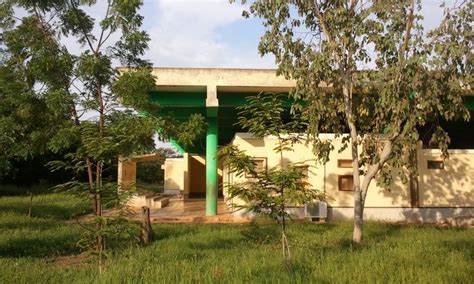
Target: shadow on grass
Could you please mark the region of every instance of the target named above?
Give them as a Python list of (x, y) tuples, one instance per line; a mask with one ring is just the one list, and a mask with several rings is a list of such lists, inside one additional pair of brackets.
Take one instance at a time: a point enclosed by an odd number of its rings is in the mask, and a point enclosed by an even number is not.
[[(297, 283), (303, 281), (301, 280), (305, 280), (311, 283), (331, 283), (328, 278), (324, 278), (320, 276), (315, 276), (315, 271), (314, 264), (310, 263), (304, 263), (292, 261), (291, 264), (291, 271), (289, 275), (291, 282), (295, 282)], [(297, 276), (300, 279), (296, 279)]]
[[(320, 237), (324, 235), (325, 236), (332, 235), (340, 229), (341, 225), (337, 223), (290, 223), (287, 226), (287, 233), (289, 240), (291, 246), (309, 246), (320, 243)], [(276, 243), (280, 245), (281, 239), (281, 228), (277, 223), (270, 225), (250, 225), (240, 233), (248, 240), (258, 244)]]
[(279, 225), (275, 224), (267, 224), (263, 225), (255, 224), (250, 224), (242, 229), (240, 232), (241, 234), (246, 240), (259, 245), (277, 242), (279, 242), (281, 234)]
[(34, 230), (40, 231), (52, 229), (58, 227), (58, 225), (57, 221), (52, 220), (34, 219), (36, 218), (29, 219), (25, 217), (22, 221), (17, 220), (16, 222), (15, 220), (9, 221), (1, 221), (0, 224), (0, 232), (3, 232), (5, 230), (29, 230), (36, 231)]
[(319, 235), (326, 234), (320, 241), (316, 240), (306, 247), (310, 250), (319, 253), (317, 254), (329, 255), (337, 251), (345, 253), (356, 253), (371, 249), (375, 245), (386, 242), (386, 241), (399, 235), (404, 225), (398, 224), (372, 223), (366, 223), (364, 227), (364, 238), (361, 244), (354, 243), (352, 240), (352, 232), (353, 228), (351, 224), (347, 223), (329, 223), (322, 226), (315, 226), (307, 228), (306, 231), (310, 231), (314, 234), (314, 238), (317, 239)]
[(199, 231), (196, 225), (178, 224), (153, 224), (152, 227), (153, 231), (153, 235), (154, 241), (158, 241), (162, 240), (175, 238), (180, 236), (194, 234)]
[[(69, 220), (74, 216), (89, 213), (87, 212), (91, 211), (81, 207), (70, 208), (70, 207), (55, 205), (47, 204), (34, 204), (33, 202), (31, 213), (32, 217), (45, 218), (53, 218), (59, 220)], [(9, 204), (0, 204), (0, 213), (7, 213), (14, 214), (22, 216), (27, 216), (29, 209), (29, 205), (24, 202), (10, 202)]]
[[(469, 240), (446, 240), (441, 242), (442, 246), (446, 247), (451, 251), (455, 251), (459, 252), (464, 255), (465, 258), (470, 261), (474, 261), (474, 235), (473, 238)], [(472, 267), (474, 273), (474, 266), (473, 268)]]
[(297, 229), (303, 230), (306, 232), (311, 232), (311, 233), (319, 235), (325, 233), (329, 233), (340, 227), (340, 223), (327, 222), (325, 223), (299, 223), (291, 224), (290, 222), (289, 229), (291, 232), (292, 228)]
[(67, 234), (44, 236), (39, 236), (37, 237), (29, 235), (22, 237), (10, 239), (0, 244), (0, 257), (35, 257), (40, 258), (50, 256), (60, 256), (79, 253), (79, 249), (76, 245), (77, 239), (77, 235), (73, 232)]
[(375, 244), (387, 241), (389, 239), (398, 236), (403, 228), (407, 226), (403, 224), (389, 223), (366, 223), (364, 229), (365, 229), (364, 234), (364, 239), (361, 245), (363, 246), (367, 246), (371, 244)]
[(19, 186), (12, 184), (1, 184), (0, 187), (0, 196), (27, 196), (32, 193), (35, 195), (40, 194), (52, 193), (51, 187), (54, 185), (46, 184), (34, 184), (30, 186)]

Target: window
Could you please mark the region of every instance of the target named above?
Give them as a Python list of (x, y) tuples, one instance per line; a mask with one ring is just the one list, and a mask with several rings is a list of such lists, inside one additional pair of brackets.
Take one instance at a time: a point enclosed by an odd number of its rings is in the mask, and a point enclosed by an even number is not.
[(338, 159), (338, 167), (341, 168), (352, 168), (352, 160), (346, 159)]
[(351, 175), (339, 175), (338, 178), (338, 187), (339, 191), (354, 191), (354, 187), (353, 176)]
[[(255, 165), (255, 169), (257, 173), (263, 172), (267, 171), (267, 158), (263, 157), (258, 157), (260, 158), (252, 158), (252, 161)], [(249, 178), (256, 177), (250, 174), (246, 174), (245, 177), (247, 178)]]
[(432, 160), (428, 160), (427, 163), (427, 168), (430, 169), (444, 169), (444, 162), (442, 161)]

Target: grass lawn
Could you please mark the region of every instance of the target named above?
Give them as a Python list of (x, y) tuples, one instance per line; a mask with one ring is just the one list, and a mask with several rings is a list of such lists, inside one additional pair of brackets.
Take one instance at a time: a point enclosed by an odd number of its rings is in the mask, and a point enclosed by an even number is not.
[(26, 217), (29, 201), (28, 197), (0, 197), (0, 283), (126, 283), (227, 282), (238, 283), (259, 282), (388, 283), (474, 283), (474, 229), (439, 228), (431, 226), (401, 225), (376, 223), (367, 223), (365, 239), (363, 246), (353, 246), (349, 240), (352, 228), (350, 223), (330, 223), (322, 225), (308, 224), (293, 224), (289, 227), (293, 258), (293, 275), (289, 275), (283, 268), (277, 226), (270, 225), (154, 225), (157, 241), (144, 248), (133, 245), (116, 249), (108, 259), (106, 271), (100, 276), (93, 260), (79, 256), (80, 252), (75, 245), (81, 230), (75, 223), (69, 221), (72, 215), (86, 211), (89, 205), (63, 193), (35, 196), (32, 218)]
[(41, 194), (50, 193), (52, 185), (51, 184), (43, 183), (36, 183), (29, 186), (19, 186), (12, 184), (0, 184), (0, 196), (13, 196), (28, 195), (31, 193), (36, 195), (37, 194)]

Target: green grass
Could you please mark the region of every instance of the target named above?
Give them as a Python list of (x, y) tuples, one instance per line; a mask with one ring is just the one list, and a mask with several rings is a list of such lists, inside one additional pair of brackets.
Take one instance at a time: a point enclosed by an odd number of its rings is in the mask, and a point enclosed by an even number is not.
[(79, 238), (80, 228), (68, 219), (73, 215), (82, 212), (87, 208), (86, 204), (64, 194), (51, 194), (37, 197), (33, 209), (33, 218), (27, 218), (28, 197), (0, 197), (0, 283), (167, 283), (194, 282), (253, 283), (268, 282), (374, 283), (474, 283), (474, 229), (456, 228), (440, 228), (431, 226), (367, 223), (364, 244), (356, 247), (349, 240), (352, 228), (351, 223), (305, 224), (291, 224), (289, 228), (292, 251), (293, 274), (289, 275), (283, 266), (278, 235), (278, 228), (274, 225), (154, 225), (156, 241), (147, 247), (127, 246), (117, 249), (108, 258), (106, 270), (100, 276), (93, 260), (78, 265), (73, 259), (80, 253), (75, 244)]
[(52, 192), (51, 188), (53, 185), (46, 183), (36, 183), (29, 186), (19, 186), (12, 184), (0, 184), (0, 196), (14, 196), (34, 194), (34, 195), (39, 194), (51, 193)]

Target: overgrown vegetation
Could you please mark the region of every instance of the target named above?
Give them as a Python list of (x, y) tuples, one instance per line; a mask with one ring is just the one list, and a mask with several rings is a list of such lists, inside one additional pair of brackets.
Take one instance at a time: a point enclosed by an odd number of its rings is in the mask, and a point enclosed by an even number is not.
[[(294, 275), (290, 277), (281, 264), (279, 226), (270, 224), (244, 225), (213, 225), (205, 224), (155, 225), (156, 241), (145, 248), (122, 241), (116, 243), (113, 255), (108, 262), (103, 272), (100, 276), (93, 261), (81, 252), (76, 245), (81, 229), (70, 216), (90, 211), (89, 204), (72, 196), (64, 194), (39, 195), (33, 206), (32, 219), (26, 216), (29, 204), (28, 197), (0, 197), (0, 283), (107, 283), (142, 282), (165, 283), (188, 282), (265, 282), (289, 282), (372, 283), (376, 282), (393, 283), (474, 283), (474, 268), (472, 264), (474, 253), (474, 228), (443, 228), (426, 225), (410, 225), (375, 223), (367, 222), (366, 227), (367, 234), (363, 246), (354, 245), (348, 240), (353, 226), (349, 223), (305, 224), (290, 224), (291, 229), (288, 233), (292, 241)], [(370, 274), (362, 268), (370, 266)]]

